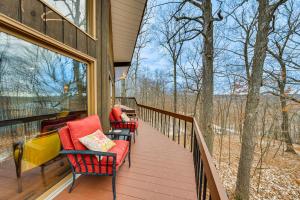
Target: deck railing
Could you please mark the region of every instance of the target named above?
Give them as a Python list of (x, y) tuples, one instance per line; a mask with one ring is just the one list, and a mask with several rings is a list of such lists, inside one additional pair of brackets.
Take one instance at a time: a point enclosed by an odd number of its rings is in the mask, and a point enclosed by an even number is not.
[(138, 116), (143, 120), (150, 123), (155, 128), (159, 130), (163, 134), (180, 144), (185, 148), (188, 148), (193, 154), (194, 167), (195, 171), (195, 176), (197, 196), (199, 200), (211, 199), (214, 200), (228, 200), (228, 198), (223, 185), (220, 179), (212, 159), (198, 125), (197, 121), (192, 117), (179, 114), (159, 109), (144, 105), (138, 103), (134, 97), (116, 97), (116, 102), (129, 107), (136, 109)]

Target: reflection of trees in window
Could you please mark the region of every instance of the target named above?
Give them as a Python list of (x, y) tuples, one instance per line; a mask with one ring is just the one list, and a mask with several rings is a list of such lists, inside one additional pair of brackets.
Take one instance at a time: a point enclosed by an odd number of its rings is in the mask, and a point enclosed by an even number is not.
[[(36, 115), (54, 113), (63, 110), (73, 111), (78, 110), (85, 110), (87, 102), (86, 99), (87, 76), (86, 65), (70, 58), (58, 54), (37, 46), (4, 34), (0, 34), (1, 41), (0, 56), (0, 83), (1, 93), (0, 91), (1, 104), (1, 119), (8, 119)], [(7, 45), (2, 45), (5, 41), (7, 37)], [(5, 105), (3, 99), (7, 99)], [(6, 110), (6, 115), (2, 114)]]
[(9, 99), (9, 98), (2, 97), (2, 96), (4, 89), (4, 80), (3, 82), (6, 73), (8, 60), (7, 50), (9, 47), (9, 41), (8, 36), (3, 35), (5, 34), (0, 33), (0, 103), (1, 109), (0, 116), (0, 120), (7, 117), (10, 118), (10, 116), (6, 116), (10, 114), (9, 112), (6, 112), (8, 105), (10, 104)]
[[(55, 108), (60, 110), (65, 109), (69, 110), (69, 106), (65, 103), (71, 98), (77, 98), (79, 109), (84, 103), (84, 96), (86, 85), (86, 66), (79, 62), (38, 47), (26, 49), (27, 58), (33, 55), (32, 64), (28, 66), (36, 66), (33, 68), (31, 68), (31, 73), (30, 80), (27, 87), (33, 91), (38, 99), (41, 106), (48, 106), (44, 104), (50, 103), (51, 108)], [(37, 58), (38, 65), (35, 65), (36, 61), (33, 58)], [(80, 84), (77, 83), (76, 79), (80, 79)], [(47, 99), (52, 99), (52, 101), (48, 102)], [(79, 75), (76, 78), (74, 74)], [(27, 69), (24, 66), (23, 69)], [(73, 72), (76, 70), (76, 73)]]
[[(75, 24), (79, 27), (86, 31), (87, 31), (87, 15), (86, 4), (86, 0), (48, 0), (49, 3), (56, 7), (56, 9), (60, 11), (65, 17), (69, 19)], [(80, 97), (81, 95), (82, 97), (84, 83), (81, 81), (83, 80), (80, 76), (80, 63), (74, 60), (73, 59), (73, 63), (74, 67), (73, 70), (74, 74), (74, 78), (77, 88)]]
[(5, 74), (5, 69), (7, 61), (7, 57), (6, 52), (7, 48), (9, 48), (8, 38), (3, 36), (2, 35), (0, 32), (0, 39), (1, 37), (0, 44), (0, 96), (3, 90), (2, 81), (2, 80)]
[(60, 11), (62, 15), (69, 19), (76, 25), (86, 31), (87, 29), (87, 17), (86, 4), (86, 0), (47, 0), (47, 2), (48, 2), (52, 5), (59, 11)]
[[(86, 4), (86, 0), (48, 0), (48, 2), (57, 8), (64, 16), (72, 21), (79, 27), (86, 31), (87, 29), (87, 17)], [(74, 74), (74, 78), (78, 91), (79, 97), (82, 96), (84, 84), (82, 80), (83, 80), (80, 76), (80, 63), (74, 60), (73, 63), (74, 67), (73, 70)]]

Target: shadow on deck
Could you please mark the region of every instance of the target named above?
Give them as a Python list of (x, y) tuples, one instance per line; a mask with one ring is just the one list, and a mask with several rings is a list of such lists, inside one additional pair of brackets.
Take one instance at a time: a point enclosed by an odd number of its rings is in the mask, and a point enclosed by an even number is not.
[[(140, 121), (139, 134), (136, 139), (136, 143), (132, 145), (132, 165), (129, 169), (127, 161), (117, 174), (116, 182), (117, 194), (117, 199), (149, 199), (153, 200), (176, 199), (197, 199), (196, 192), (194, 169), (193, 162), (193, 155), (189, 150), (184, 148), (176, 143), (171, 141), (165, 136), (153, 128), (147, 123)], [(80, 176), (76, 182), (73, 192), (68, 194), (68, 188), (66, 189), (56, 197), (56, 200), (97, 199), (112, 199), (111, 177)]]

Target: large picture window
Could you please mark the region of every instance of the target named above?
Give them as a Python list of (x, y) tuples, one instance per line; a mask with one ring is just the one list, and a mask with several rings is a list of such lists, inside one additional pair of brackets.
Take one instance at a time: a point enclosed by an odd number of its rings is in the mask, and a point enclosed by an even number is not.
[(46, 2), (47, 2), (55, 8), (64, 16), (71, 21), (76, 25), (82, 29), (82, 30), (87, 31), (87, 4), (86, 0), (46, 0)]
[(20, 199), (29, 199), (34, 198), (55, 184), (69, 172), (69, 168), (65, 158), (59, 156), (59, 152), (61, 148), (57, 129), (63, 127), (67, 121), (78, 119), (86, 115), (87, 105), (87, 65), (71, 58), (59, 54), (49, 50), (22, 40), (2, 32), (0, 32), (0, 181), (3, 185), (0, 189), (0, 199), (8, 199), (16, 197)]

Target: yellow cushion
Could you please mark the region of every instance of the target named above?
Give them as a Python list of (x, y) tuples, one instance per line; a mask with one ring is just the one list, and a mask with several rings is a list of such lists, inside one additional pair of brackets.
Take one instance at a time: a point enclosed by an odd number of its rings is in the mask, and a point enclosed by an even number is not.
[(57, 156), (58, 156), (61, 149), (61, 146), (59, 137), (58, 132), (54, 132), (50, 134), (31, 139), (28, 141), (24, 143), (23, 151), (22, 164), (22, 172), (29, 170), (33, 168), (41, 165), (51, 160)]

